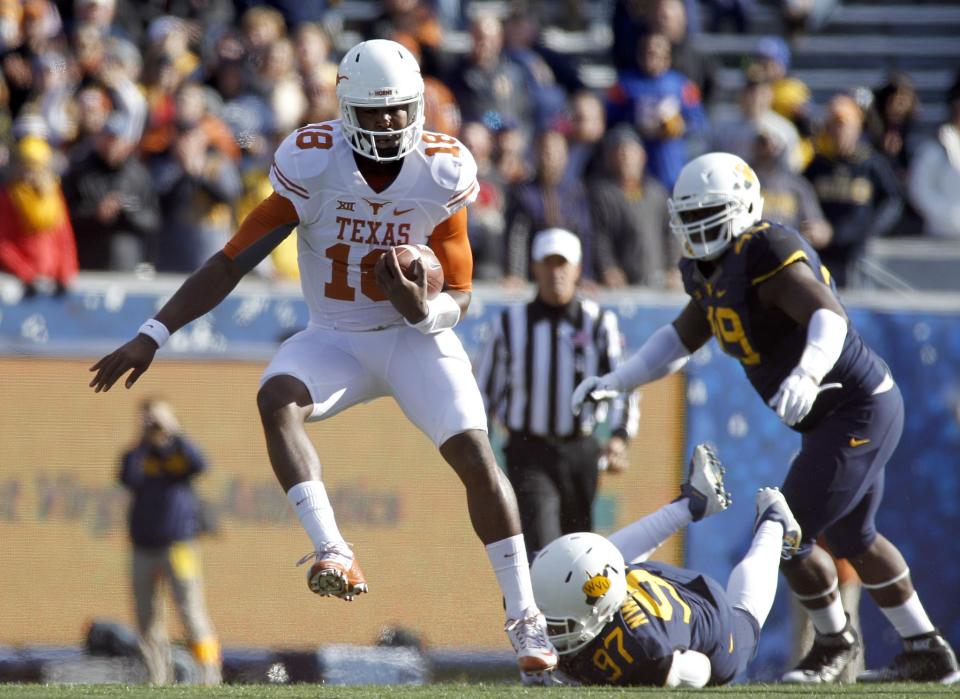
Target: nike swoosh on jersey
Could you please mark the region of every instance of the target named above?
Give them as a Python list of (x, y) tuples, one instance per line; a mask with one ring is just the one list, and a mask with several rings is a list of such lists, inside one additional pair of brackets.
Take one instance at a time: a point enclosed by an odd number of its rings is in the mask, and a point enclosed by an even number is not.
[(868, 438), (858, 438), (851, 436), (849, 440), (849, 446), (855, 448), (866, 444), (872, 441)]
[(401, 210), (395, 208), (393, 211), (393, 215), (398, 216), (406, 214), (414, 210), (414, 208), (405, 209)]

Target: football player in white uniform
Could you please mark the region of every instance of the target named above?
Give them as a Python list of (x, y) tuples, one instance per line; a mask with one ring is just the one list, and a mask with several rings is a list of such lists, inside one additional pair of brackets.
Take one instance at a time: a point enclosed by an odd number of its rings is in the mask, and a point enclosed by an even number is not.
[[(483, 403), (464, 349), (452, 330), (471, 299), (472, 257), (468, 241), (466, 208), (477, 196), (476, 164), (468, 150), (453, 137), (423, 131), (423, 80), (414, 57), (393, 41), (372, 40), (355, 45), (341, 61), (336, 82), (341, 120), (305, 126), (288, 136), (278, 149), (269, 175), (275, 191), (246, 218), (228, 244), (190, 276), (157, 314), (142, 325), (136, 337), (94, 365), (93, 389), (106, 391), (128, 371), (127, 389), (145, 372), (168, 335), (214, 308), (296, 226), (303, 293), (311, 313), (308, 327), (283, 344), (265, 370), (257, 398), (272, 466), (315, 549), (300, 562), (311, 562), (307, 577), (311, 591), (350, 600), (368, 588), (353, 551), (340, 533), (322, 480), (320, 461), (306, 433), (304, 422), (324, 419), (358, 403), (391, 394), (412, 422), (433, 440), (465, 485), (471, 522), (486, 548), (506, 602), (507, 630), (523, 673), (551, 671), (558, 660), (533, 596), (513, 488), (497, 467), (487, 436)], [(414, 265), (415, 280), (404, 277), (393, 247), (405, 243), (430, 245), (440, 260), (445, 276), (445, 290), (428, 299), (425, 272), (418, 260)]]

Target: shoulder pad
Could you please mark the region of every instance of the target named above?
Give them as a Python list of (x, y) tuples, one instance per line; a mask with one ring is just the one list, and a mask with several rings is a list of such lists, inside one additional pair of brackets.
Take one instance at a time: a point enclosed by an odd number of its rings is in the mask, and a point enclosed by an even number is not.
[(769, 222), (761, 222), (738, 237), (735, 246), (735, 251), (746, 258), (746, 270), (753, 284), (758, 284), (768, 279), (786, 266), (798, 261), (805, 261), (812, 265), (811, 253), (803, 238), (796, 231), (783, 225)]
[(318, 189), (318, 181), (330, 162), (333, 150), (342, 139), (338, 122), (323, 122), (302, 127), (288, 135), (276, 150), (270, 172), (270, 178), (277, 192), (291, 199), (291, 201), (309, 199)]
[(796, 231), (782, 224), (768, 221), (760, 221), (735, 238), (733, 248), (735, 254), (740, 255), (748, 251), (767, 246), (785, 244), (789, 246), (800, 244), (802, 240)]
[(425, 159), (433, 182), (448, 195), (446, 199), (446, 208), (451, 214), (463, 206), (473, 202), (479, 190), (477, 179), (477, 166), (472, 154), (459, 140), (447, 135), (425, 132), (419, 147), (420, 152)]
[(742, 255), (757, 243), (765, 238), (767, 232), (772, 226), (771, 222), (760, 221), (743, 232), (734, 239), (733, 244), (733, 251), (735, 255)]

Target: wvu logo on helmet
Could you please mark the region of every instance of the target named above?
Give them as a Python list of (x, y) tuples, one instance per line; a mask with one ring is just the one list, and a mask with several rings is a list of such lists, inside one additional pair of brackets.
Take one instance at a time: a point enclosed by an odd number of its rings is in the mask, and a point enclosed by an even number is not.
[(746, 187), (748, 188), (758, 183), (758, 178), (752, 169), (746, 163), (742, 162), (736, 165), (735, 169), (739, 175), (741, 175), (746, 182)]
[(605, 567), (602, 573), (593, 575), (582, 585), (582, 590), (586, 596), (586, 603), (593, 606), (598, 600), (610, 590), (612, 582), (607, 575), (608, 567)]

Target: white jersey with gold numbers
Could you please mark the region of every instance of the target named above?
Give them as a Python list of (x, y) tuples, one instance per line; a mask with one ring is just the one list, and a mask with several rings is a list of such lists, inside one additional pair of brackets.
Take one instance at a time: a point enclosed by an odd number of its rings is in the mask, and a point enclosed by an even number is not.
[(278, 148), (269, 175), (275, 191), (289, 200), (298, 212), (298, 248), (301, 282), (312, 326), (339, 330), (366, 331), (403, 324), (403, 319), (376, 284), (373, 265), (389, 247), (405, 244), (426, 244), (434, 228), (458, 210), (474, 201), (479, 190), (476, 164), (469, 150), (455, 138), (426, 131), (416, 149), (405, 157), (398, 177), (384, 190), (376, 193), (360, 174), (352, 150), (341, 133), (339, 120), (308, 125), (289, 135)]

